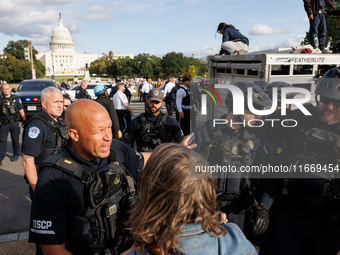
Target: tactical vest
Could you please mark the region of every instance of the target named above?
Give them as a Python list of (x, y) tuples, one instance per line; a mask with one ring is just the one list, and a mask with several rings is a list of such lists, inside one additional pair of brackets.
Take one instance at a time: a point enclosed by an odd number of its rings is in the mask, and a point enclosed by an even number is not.
[[(208, 157), (209, 164), (219, 164), (220, 166), (233, 167), (239, 170), (241, 166), (251, 166), (255, 157), (255, 153), (259, 145), (258, 137), (244, 128), (240, 129), (237, 133), (232, 134), (228, 132), (229, 128), (225, 128), (217, 130), (212, 128), (212, 122), (206, 122), (206, 126), (210, 137), (212, 138)], [(231, 172), (233, 171), (219, 171), (217, 177), (217, 193), (222, 193), (222, 199), (225, 201), (231, 201), (244, 194), (252, 193), (252, 185), (251, 185), (248, 173), (243, 173), (239, 171)]]
[(191, 95), (190, 88), (184, 88), (182, 85), (181, 89), (182, 88), (185, 90), (186, 94), (185, 98), (184, 96), (182, 100), (182, 105), (185, 106), (190, 106), (191, 104), (191, 102), (193, 99)]
[(137, 204), (137, 198), (131, 193), (127, 177), (128, 171), (115, 160), (112, 150), (108, 159), (110, 163), (92, 173), (87, 172), (82, 165), (69, 158), (65, 158), (60, 154), (52, 154), (41, 163), (39, 168), (42, 170), (45, 167), (52, 167), (61, 171), (79, 180), (84, 186), (85, 211), (72, 224), (77, 225), (70, 228), (70, 236), (79, 236), (80, 233), (82, 240), (91, 240), (91, 245), (105, 249), (106, 254), (117, 254), (111, 251), (117, 251), (120, 253), (131, 247), (132, 243), (131, 239), (130, 232), (124, 229), (123, 222), (127, 220), (129, 215), (128, 211), (134, 208)]
[(160, 113), (160, 114), (154, 122), (150, 121), (148, 121), (144, 113), (143, 112), (140, 116), (142, 128), (142, 131), (141, 138), (137, 140), (137, 151), (146, 152), (151, 152), (154, 148), (162, 143), (167, 142), (171, 142), (172, 138), (170, 133), (166, 133), (166, 131), (164, 125), (166, 121), (168, 115), (166, 114)]
[(91, 99), (91, 95), (86, 91), (88, 90), (81, 88), (83, 87), (79, 87), (79, 91), (80, 89), (83, 93), (85, 97), (83, 98), (87, 99)]
[(55, 124), (56, 123), (49, 118), (43, 113), (38, 113), (30, 118), (30, 120), (25, 124), (24, 128), (26, 128), (31, 121), (34, 120), (38, 119), (42, 121), (50, 128), (51, 128), (56, 136), (57, 141), (56, 142), (57, 146), (55, 148), (51, 149), (44, 148), (43, 152), (36, 158), (35, 157), (35, 162), (36, 164), (40, 164), (48, 155), (53, 154), (60, 150), (60, 149), (66, 145), (66, 141), (68, 137), (68, 129), (63, 121), (59, 119), (60, 124), (61, 122), (61, 127)]
[[(340, 124), (337, 130), (329, 130), (315, 125), (315, 121), (320, 122), (321, 120), (310, 117), (306, 117), (303, 126), (301, 130), (302, 134), (296, 142), (294, 152), (288, 160), (288, 164), (295, 166), (298, 170), (303, 169), (299, 179), (293, 179), (289, 180), (288, 189), (288, 193), (294, 193), (303, 186), (305, 190), (307, 186), (314, 194), (318, 194), (325, 197), (340, 198), (340, 191), (334, 193), (334, 185), (340, 186), (336, 178), (340, 178)], [(315, 108), (309, 105), (305, 105), (310, 112), (315, 112)], [(335, 169), (337, 166), (338, 170), (330, 171), (329, 164)], [(306, 166), (307, 171), (303, 170)], [(310, 167), (315, 167), (314, 170)]]
[(18, 99), (17, 98), (15, 95), (12, 95), (8, 98), (3, 95), (1, 95), (1, 116), (15, 115), (14, 120), (15, 121), (19, 121), (20, 119), (19, 110), (17, 107), (17, 103), (16, 103)]

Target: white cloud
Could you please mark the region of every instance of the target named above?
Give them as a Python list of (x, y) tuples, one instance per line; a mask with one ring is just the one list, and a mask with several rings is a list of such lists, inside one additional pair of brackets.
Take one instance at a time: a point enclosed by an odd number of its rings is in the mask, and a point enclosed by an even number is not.
[(301, 40), (302, 42), (305, 36), (303, 35), (299, 35), (293, 38), (288, 38), (283, 42), (280, 44), (277, 45), (280, 47), (295, 47), (300, 46)]
[(290, 33), (290, 32), (289, 28), (273, 28), (267, 25), (261, 24), (256, 24), (252, 26), (249, 32), (249, 35), (261, 35), (278, 34), (285, 34)]
[(89, 23), (98, 23), (107, 22), (111, 20), (112, 18), (112, 14), (113, 14), (118, 11), (117, 10), (110, 6), (104, 6), (95, 5), (91, 6), (85, 6), (84, 9), (84, 13), (83, 13), (77, 16), (79, 16), (79, 18), (85, 19), (83, 20)]
[[(302, 35), (297, 35), (296, 37), (288, 38), (283, 41), (279, 43), (272, 43), (268, 45), (264, 46), (260, 46), (256, 45), (249, 48), (249, 52), (253, 52), (271, 49), (284, 48), (299, 47), (301, 42), (302, 40), (303, 42), (304, 36)], [(260, 44), (263, 45), (265, 44)]]
[(193, 57), (197, 58), (203, 58), (207, 56), (212, 55), (218, 54), (220, 50), (219, 48), (205, 47), (204, 48), (193, 51), (184, 52), (183, 55), (189, 57), (195, 56)]

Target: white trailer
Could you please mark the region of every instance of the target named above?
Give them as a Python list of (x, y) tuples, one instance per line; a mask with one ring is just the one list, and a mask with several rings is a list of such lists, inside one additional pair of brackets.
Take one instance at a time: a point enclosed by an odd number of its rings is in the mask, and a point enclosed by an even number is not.
[[(218, 89), (218, 93), (224, 103), (224, 98), (227, 91), (228, 84), (232, 84), (238, 81), (249, 81), (247, 82), (262, 81), (269, 83), (275, 81), (284, 81), (296, 87), (300, 87), (310, 90), (313, 96), (315, 90), (317, 79), (330, 69), (336, 66), (340, 65), (340, 54), (301, 54), (279, 53), (276, 49), (272, 52), (258, 53), (251, 53), (244, 55), (217, 55), (208, 57), (208, 66), (209, 84), (214, 87), (214, 84), (226, 84), (225, 89)], [(211, 118), (225, 111), (225, 107), (208, 100), (208, 118)]]

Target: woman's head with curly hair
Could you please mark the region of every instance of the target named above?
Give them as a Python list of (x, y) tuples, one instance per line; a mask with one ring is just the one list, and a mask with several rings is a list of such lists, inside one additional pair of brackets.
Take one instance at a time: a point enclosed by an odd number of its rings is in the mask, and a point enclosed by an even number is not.
[(200, 166), (206, 164), (204, 160), (196, 153), (192, 152), (184, 146), (172, 143), (160, 145), (155, 149), (142, 172), (139, 184), (139, 192), (140, 198), (139, 203), (133, 211), (128, 224), (132, 232), (134, 240), (136, 245), (141, 247), (143, 253), (146, 249), (150, 252), (154, 252), (156, 247), (159, 254), (165, 254), (170, 250), (176, 253), (177, 239), (177, 235), (181, 233), (180, 228), (189, 223), (200, 223), (205, 231), (214, 236), (220, 236), (225, 234), (225, 231), (219, 227), (220, 223), (220, 213), (216, 211), (216, 203), (215, 180), (207, 173), (195, 172), (196, 166)]

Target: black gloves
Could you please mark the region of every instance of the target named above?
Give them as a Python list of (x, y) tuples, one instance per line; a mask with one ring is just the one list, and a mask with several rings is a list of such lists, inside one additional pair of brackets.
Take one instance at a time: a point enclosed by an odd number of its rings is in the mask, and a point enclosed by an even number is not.
[(269, 208), (263, 203), (258, 206), (256, 212), (255, 210), (256, 216), (254, 221), (253, 232), (256, 237), (257, 236), (264, 234), (268, 227), (269, 223)]

